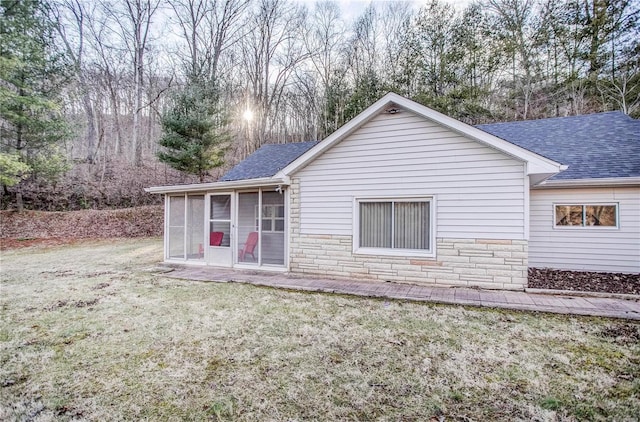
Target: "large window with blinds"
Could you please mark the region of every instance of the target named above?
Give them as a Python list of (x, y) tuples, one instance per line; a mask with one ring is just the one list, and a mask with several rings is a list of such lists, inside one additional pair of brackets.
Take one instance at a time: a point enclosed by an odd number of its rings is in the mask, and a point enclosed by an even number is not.
[(391, 200), (361, 199), (357, 201), (357, 219), (358, 251), (366, 253), (377, 253), (387, 251), (399, 253), (413, 251), (423, 254), (432, 252), (432, 220), (431, 215), (432, 199), (395, 199)]

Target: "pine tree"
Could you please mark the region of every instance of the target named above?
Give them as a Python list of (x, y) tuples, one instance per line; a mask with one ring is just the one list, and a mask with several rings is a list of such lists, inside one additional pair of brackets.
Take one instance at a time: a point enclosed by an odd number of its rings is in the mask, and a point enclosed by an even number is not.
[(163, 116), (161, 122), (164, 134), (158, 142), (164, 149), (158, 153), (158, 158), (175, 169), (198, 176), (202, 183), (211, 169), (221, 166), (224, 162), (224, 153), (228, 146), (230, 138), (225, 128), (226, 124), (226, 117), (219, 104), (215, 88), (211, 87), (209, 83), (192, 81), (174, 97), (173, 107)]
[[(67, 168), (57, 149), (60, 142), (70, 135), (69, 127), (62, 115), (59, 92), (66, 79), (66, 65), (63, 57), (58, 51), (54, 37), (55, 24), (50, 18), (47, 4), (39, 0), (0, 0), (0, 109), (0, 152), (5, 158), (0, 163), (0, 173), (6, 176), (13, 174), (13, 179), (6, 179), (15, 182), (29, 174), (53, 179)], [(17, 193), (18, 207), (21, 208), (21, 196)], [(15, 175), (16, 165), (20, 170), (20, 176)]]

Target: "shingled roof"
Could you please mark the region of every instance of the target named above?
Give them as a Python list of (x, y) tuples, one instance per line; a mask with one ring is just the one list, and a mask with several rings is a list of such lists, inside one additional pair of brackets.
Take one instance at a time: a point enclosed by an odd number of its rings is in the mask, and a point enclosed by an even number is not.
[[(567, 170), (555, 175), (551, 179), (559, 180), (640, 177), (640, 121), (616, 111), (586, 115), (501, 123), (478, 125), (477, 128), (547, 158), (569, 166)], [(318, 143), (312, 141), (286, 144), (266, 144), (225, 174), (219, 181), (233, 181), (274, 176), (279, 171)]]
[(640, 177), (640, 120), (633, 119), (622, 113), (617, 111), (586, 115), (535, 120), (479, 125), (477, 128), (550, 159), (569, 166), (567, 170), (550, 178), (557, 180), (635, 177)]
[(260, 148), (225, 174), (219, 181), (230, 181), (269, 177), (273, 176), (280, 170), (285, 167), (318, 143), (314, 141), (302, 142), (282, 144), (265, 144)]

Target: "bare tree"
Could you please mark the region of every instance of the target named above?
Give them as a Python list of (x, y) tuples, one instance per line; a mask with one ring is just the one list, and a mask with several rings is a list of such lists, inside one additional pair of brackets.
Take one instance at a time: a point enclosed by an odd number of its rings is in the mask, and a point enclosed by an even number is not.
[(86, 153), (85, 157), (87, 162), (93, 163), (95, 159), (97, 136), (95, 117), (94, 105), (91, 98), (91, 88), (87, 80), (87, 73), (85, 67), (85, 34), (87, 22), (87, 6), (79, 0), (60, 0), (60, 2), (54, 5), (58, 24), (56, 27), (61, 38), (65, 46), (66, 52), (72, 63), (75, 77), (85, 114), (86, 120)]
[(599, 81), (597, 86), (600, 93), (605, 99), (609, 101), (626, 114), (636, 114), (640, 109), (640, 66), (636, 58), (636, 62), (631, 62), (617, 71), (616, 77), (609, 80)]
[(178, 22), (179, 30), (183, 39), (187, 46), (188, 53), (183, 60), (188, 71), (189, 77), (203, 77), (215, 80), (218, 76), (221, 54), (230, 46), (237, 42), (244, 31), (244, 27), (239, 22), (251, 0), (168, 0)]
[(313, 138), (318, 139), (337, 129), (338, 122), (335, 117), (337, 113), (331, 111), (332, 106), (337, 102), (345, 99), (335, 94), (335, 88), (343, 84), (347, 69), (346, 47), (347, 41), (345, 35), (347, 31), (345, 24), (341, 17), (340, 9), (337, 3), (330, 1), (316, 3), (309, 20), (309, 26), (303, 34), (306, 49), (310, 57), (310, 61), (315, 79), (319, 79), (319, 88), (315, 89), (306, 72), (298, 78), (300, 87), (306, 94), (308, 102), (313, 108), (318, 119), (321, 119), (320, 134), (316, 123)]
[(379, 56), (378, 49), (380, 44), (379, 42), (378, 13), (375, 6), (372, 2), (354, 23), (353, 28), (353, 35), (351, 41), (351, 51), (349, 52), (351, 69), (356, 82), (373, 74), (375, 74), (379, 64)]
[(305, 20), (304, 10), (285, 0), (260, 0), (250, 20), (250, 30), (242, 43), (242, 64), (244, 68), (243, 76), (246, 77), (248, 100), (255, 109), (255, 125), (242, 150), (242, 156), (247, 155), (264, 143), (269, 136), (269, 126), (277, 121), (280, 113), (285, 91), (290, 81), (290, 77), (300, 63), (310, 55), (305, 51), (302, 41), (301, 33)]
[(530, 105), (535, 87), (536, 80), (539, 76), (541, 63), (539, 62), (541, 57), (539, 47), (543, 45), (546, 40), (549, 15), (537, 13), (541, 12), (548, 12), (553, 9), (539, 7), (535, 0), (487, 0), (486, 5), (491, 12), (496, 16), (496, 26), (495, 30), (500, 32), (503, 40), (505, 51), (511, 56), (512, 72), (512, 80), (514, 87), (522, 94), (522, 103), (521, 112), (517, 113), (517, 117), (528, 119)]
[(115, 20), (120, 29), (119, 34), (131, 55), (132, 55), (134, 94), (132, 140), (133, 163), (138, 166), (142, 164), (142, 143), (140, 135), (141, 115), (143, 107), (145, 72), (145, 54), (150, 41), (153, 18), (162, 0), (123, 0), (124, 5), (123, 10), (115, 9), (103, 2), (103, 6)]
[[(91, 46), (94, 57), (91, 66), (91, 70), (87, 69), (88, 77), (93, 79), (97, 90), (106, 90), (106, 95), (99, 94), (99, 98), (104, 96), (101, 114), (110, 114), (113, 120), (111, 133), (115, 133), (112, 150), (114, 155), (118, 157), (124, 155), (125, 142), (121, 118), (121, 91), (126, 90), (123, 82), (125, 69), (128, 64), (123, 49), (118, 46), (114, 39), (111, 22), (107, 21), (109, 17), (103, 10), (92, 9), (92, 13), (86, 15), (88, 35), (87, 44)], [(106, 131), (104, 127), (104, 122), (97, 121), (103, 127), (99, 131), (103, 138)], [(108, 160), (107, 147), (108, 141), (103, 139), (105, 151), (105, 160)]]
[(386, 80), (394, 82), (401, 79), (401, 69), (398, 65), (401, 58), (412, 14), (411, 3), (407, 1), (386, 2), (380, 17), (381, 34), (385, 34), (379, 38), (382, 43), (382, 68)]

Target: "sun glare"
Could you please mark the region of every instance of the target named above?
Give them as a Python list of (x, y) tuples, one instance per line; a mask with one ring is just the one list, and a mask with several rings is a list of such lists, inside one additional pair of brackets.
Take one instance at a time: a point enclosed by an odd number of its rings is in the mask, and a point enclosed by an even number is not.
[(244, 120), (249, 121), (250, 121), (253, 119), (254, 113), (249, 109), (248, 109), (244, 111), (243, 116)]

